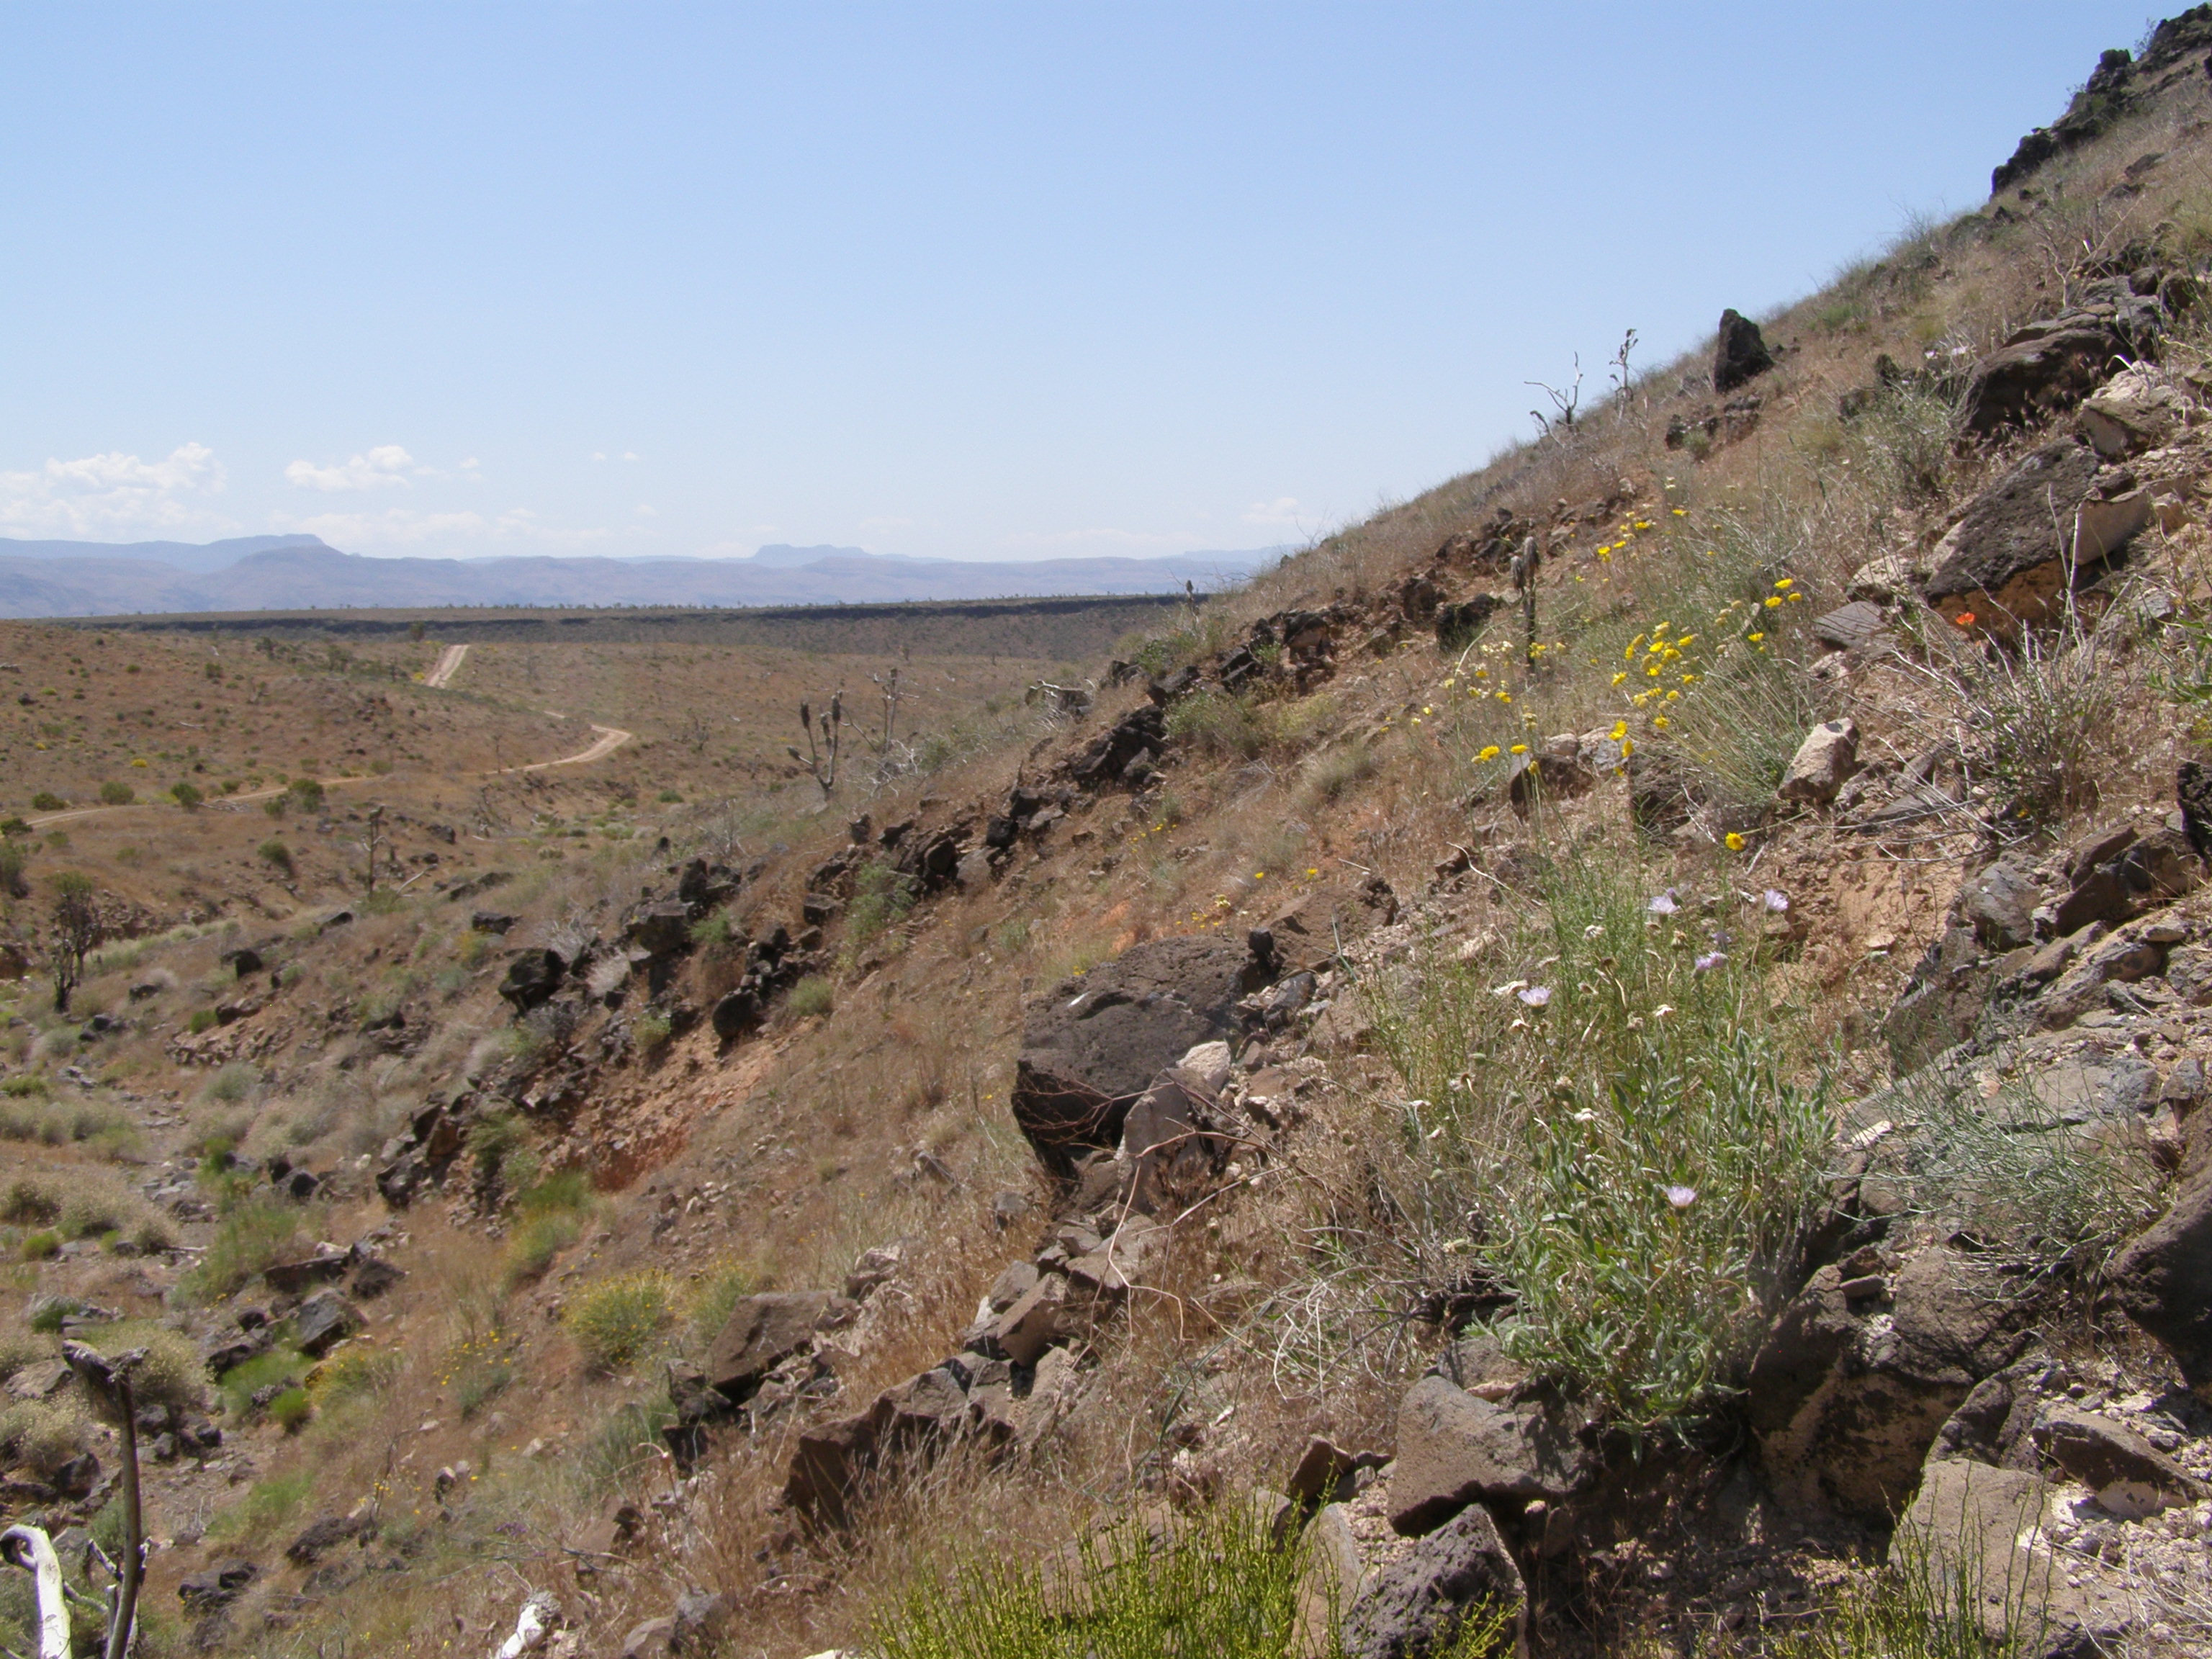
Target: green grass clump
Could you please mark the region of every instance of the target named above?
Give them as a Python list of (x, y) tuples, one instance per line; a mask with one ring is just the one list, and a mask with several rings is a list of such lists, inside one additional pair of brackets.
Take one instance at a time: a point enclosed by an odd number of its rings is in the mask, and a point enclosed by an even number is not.
[(1404, 995), (1381, 997), (1383, 1047), (1408, 1085), (1404, 1146), (1419, 1186), (1414, 1212), (1441, 1218), (1421, 1248), (1428, 1261), (1495, 1279), (1515, 1297), (1497, 1333), (1516, 1358), (1586, 1393), (1628, 1428), (1650, 1429), (1707, 1411), (1736, 1385), (1817, 1200), (1832, 1126), (1823, 1090), (1799, 1083), (1791, 1012), (1769, 1003), (1758, 945), (1765, 915), (1725, 879), (1710, 908), (1653, 892), (1632, 865), (1589, 856), (1550, 866), (1503, 958), (1431, 965)]
[(257, 1192), (235, 1195), (227, 1206), (202, 1261), (179, 1280), (179, 1288), (193, 1297), (210, 1300), (233, 1294), (266, 1267), (301, 1252), (306, 1246), (307, 1212), (283, 1200)]
[(313, 1416), (313, 1404), (305, 1389), (296, 1386), (285, 1390), (272, 1400), (267, 1408), (269, 1417), (288, 1434), (296, 1434)]
[(667, 1042), (672, 1032), (672, 1023), (667, 1015), (658, 1011), (651, 1011), (641, 1015), (633, 1025), (633, 1037), (638, 1049), (644, 1054), (654, 1054)]
[(855, 874), (854, 896), (847, 912), (847, 953), (854, 954), (893, 927), (911, 911), (920, 893), (917, 882), (883, 860), (874, 860), (863, 866)]
[(582, 1220), (575, 1212), (556, 1210), (528, 1217), (511, 1235), (505, 1250), (501, 1281), (509, 1291), (542, 1277), (559, 1254), (574, 1243), (581, 1232)]
[(675, 1291), (666, 1273), (650, 1269), (604, 1279), (576, 1293), (564, 1312), (563, 1323), (589, 1362), (606, 1372), (625, 1370), (651, 1350), (672, 1322), (676, 1310)]
[(808, 975), (799, 981), (789, 993), (788, 1004), (792, 1013), (798, 1018), (811, 1018), (829, 1014), (835, 1007), (835, 990), (827, 979), (818, 975)]
[(222, 1374), (216, 1385), (231, 1416), (244, 1418), (252, 1412), (252, 1395), (273, 1383), (296, 1382), (308, 1364), (298, 1352), (287, 1347), (276, 1347), (252, 1357)]
[(695, 1342), (702, 1347), (711, 1344), (724, 1328), (738, 1301), (764, 1288), (764, 1278), (750, 1263), (726, 1259), (708, 1267), (694, 1290), (688, 1315)]
[[(954, 1571), (950, 1585), (934, 1568), (917, 1571), (910, 1595), (870, 1632), (866, 1650), (885, 1659), (1281, 1659), (1297, 1633), (1301, 1585), (1310, 1571), (1310, 1552), (1297, 1542), (1277, 1546), (1254, 1517), (1225, 1506), (1162, 1539), (1136, 1522), (1124, 1522), (1081, 1547), (1081, 1571), (1055, 1571), (1039, 1565), (981, 1559)], [(1510, 1611), (1480, 1609), (1464, 1620), (1434, 1659), (1479, 1659), (1510, 1650)], [(1331, 1632), (1319, 1632), (1321, 1653), (1339, 1659), (1345, 1650)]]

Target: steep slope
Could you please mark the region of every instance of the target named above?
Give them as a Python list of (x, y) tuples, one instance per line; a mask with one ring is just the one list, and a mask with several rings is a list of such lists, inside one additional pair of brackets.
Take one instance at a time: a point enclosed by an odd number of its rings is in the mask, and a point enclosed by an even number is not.
[[(772, 792), (667, 814), (586, 859), (518, 863), (550, 837), (483, 830), (484, 872), (327, 927), (172, 939), (111, 970), (110, 1000), (207, 1008), (197, 1031), (31, 1033), (5, 1087), (44, 1151), (10, 1213), (27, 1291), (73, 1332), (189, 1337), (154, 1491), (155, 1635), (222, 1651), (494, 1650), (531, 1592), (558, 1601), (550, 1652), (1046, 1652), (1177, 1575), (1102, 1570), (1247, 1504), (1306, 1554), (1280, 1581), (1254, 1567), (1250, 1651), (1284, 1652), (1304, 1577), (1305, 1650), (1376, 1654), (1414, 1651), (1484, 1601), (1532, 1651), (1925, 1652), (1940, 1630), (2007, 1622), (2025, 1651), (2201, 1650), (2212, 1426), (2196, 1281), (2208, 1209), (2203, 1069), (2212, 1047), (2204, 605), (2211, 601), (2210, 9), (2161, 27), (2095, 133), (2054, 149), (1983, 210), (1925, 233), (1490, 466), (1329, 538), (1058, 695), (1042, 685), (989, 743), (928, 772), (848, 774), (817, 815)], [(25, 1332), (10, 1363), (46, 1413), (12, 1429), (19, 1508), (104, 1517), (47, 1347)], [(994, 1564), (1056, 1614), (986, 1640), (973, 1571)]]

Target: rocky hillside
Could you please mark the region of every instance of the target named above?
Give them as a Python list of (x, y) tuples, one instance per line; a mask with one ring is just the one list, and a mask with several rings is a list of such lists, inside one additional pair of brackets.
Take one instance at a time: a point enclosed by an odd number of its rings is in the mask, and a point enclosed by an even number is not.
[[(0, 1105), (10, 1149), (5, 1504), (53, 1536), (90, 1628), (124, 1543), (120, 1425), (100, 1354), (135, 1362), (149, 1556), (142, 1651), (800, 1655), (2178, 1654), (2212, 1646), (2212, 7), (2106, 58), (2058, 124), (2022, 142), (1984, 209), (1914, 234), (1778, 316), (1724, 316), (1711, 349), (1644, 376), (1494, 464), (1345, 532), (1025, 702), (957, 753), (818, 785), (761, 755), (743, 782), (700, 769), (641, 833), (544, 860), (545, 830), (482, 823), (466, 866), (378, 901), (306, 881), (280, 923), (236, 908), (97, 958), (68, 1023), (25, 981)], [(33, 866), (15, 903), (27, 970), (64, 949), (69, 894)], [(615, 721), (599, 670), (564, 682), (563, 718)], [(27, 1650), (30, 1577), (13, 1574), (0, 1608)]]

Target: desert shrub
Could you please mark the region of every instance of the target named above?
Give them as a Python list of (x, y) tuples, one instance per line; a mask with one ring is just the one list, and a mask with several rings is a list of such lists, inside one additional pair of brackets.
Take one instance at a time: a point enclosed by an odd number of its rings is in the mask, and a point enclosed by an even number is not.
[(2045, 1101), (2024, 1085), (2002, 1089), (1993, 1098), (1917, 1078), (1891, 1092), (1912, 1133), (1902, 1142), (1902, 1187), (1914, 1209), (1953, 1218), (1954, 1225), (1986, 1241), (2003, 1241), (2008, 1257), (2037, 1274), (2095, 1275), (2119, 1248), (2155, 1217), (2161, 1181), (2145, 1135), (2133, 1122), (2089, 1126), (2070, 1121), (2065, 1105)]
[[(1203, 1654), (1223, 1659), (1273, 1659), (1293, 1648), (1303, 1585), (1310, 1570), (1310, 1547), (1279, 1547), (1250, 1514), (1225, 1504), (1158, 1539), (1130, 1520), (1081, 1546), (1082, 1573), (1057, 1572), (1035, 1563), (975, 1557), (946, 1574), (935, 1563), (918, 1564), (908, 1596), (868, 1633), (867, 1650), (887, 1659), (1087, 1659), (1092, 1655), (1146, 1659)], [(1506, 1610), (1477, 1606), (1435, 1652), (1436, 1659), (1479, 1659), (1511, 1650)], [(1334, 1659), (1344, 1652), (1332, 1632), (1321, 1651)]]
[(627, 1368), (657, 1344), (675, 1316), (675, 1293), (667, 1274), (650, 1269), (601, 1280), (575, 1294), (563, 1314), (563, 1323), (589, 1361), (601, 1370), (615, 1372)]
[(720, 951), (727, 950), (740, 935), (734, 920), (726, 908), (715, 909), (695, 921), (690, 928), (690, 939), (696, 946), (706, 951)]
[(2050, 823), (2097, 800), (2096, 768), (2107, 755), (2109, 733), (2120, 695), (2116, 666), (2070, 616), (2056, 631), (2022, 629), (2015, 643), (1973, 640), (1936, 620), (1924, 624), (1930, 671), (1951, 690), (1967, 717), (1966, 771), (1990, 788), (2001, 817), (2022, 826)]
[(0, 838), (0, 895), (18, 899), (28, 896), (31, 890), (26, 873), (27, 858), (25, 850), (10, 840)]
[(256, 852), (259, 858), (289, 878), (297, 874), (293, 854), (281, 839), (272, 837), (260, 844)]
[(259, 1073), (249, 1062), (231, 1061), (220, 1067), (210, 1078), (203, 1091), (203, 1098), (208, 1101), (230, 1106), (240, 1105), (248, 1099), (260, 1082)]
[(84, 1339), (98, 1351), (112, 1355), (142, 1348), (145, 1356), (132, 1376), (133, 1390), (138, 1405), (185, 1411), (197, 1410), (204, 1401), (205, 1364), (198, 1347), (190, 1339), (157, 1321), (130, 1318), (96, 1328)]
[(793, 988), (788, 996), (788, 1005), (793, 1014), (801, 1018), (826, 1015), (834, 1010), (835, 1004), (834, 988), (826, 978), (817, 975), (809, 975), (801, 979)]
[(848, 953), (864, 947), (905, 917), (914, 908), (919, 891), (917, 881), (881, 860), (872, 860), (855, 872), (854, 897), (847, 910), (847, 946)]
[(238, 1194), (228, 1202), (200, 1263), (179, 1279), (179, 1288), (190, 1296), (210, 1300), (233, 1294), (266, 1267), (296, 1254), (304, 1248), (309, 1211), (261, 1191)]
[(67, 1320), (87, 1311), (89, 1305), (79, 1298), (64, 1295), (43, 1295), (34, 1298), (27, 1321), (32, 1332), (47, 1334), (58, 1334)]
[(52, 1258), (58, 1253), (62, 1241), (60, 1235), (52, 1229), (43, 1229), (27, 1234), (20, 1242), (18, 1249), (21, 1260), (33, 1261)]
[(391, 888), (380, 888), (367, 895), (360, 903), (363, 915), (380, 916), (395, 914), (405, 908), (405, 896)]
[(574, 1243), (581, 1232), (582, 1220), (574, 1212), (556, 1210), (528, 1217), (511, 1233), (505, 1249), (502, 1267), (502, 1283), (510, 1291), (542, 1277), (560, 1253)]
[(763, 1278), (751, 1264), (736, 1260), (725, 1260), (710, 1265), (693, 1290), (688, 1316), (695, 1342), (702, 1346), (712, 1343), (725, 1327), (738, 1301), (763, 1289)]
[(499, 1181), (507, 1164), (526, 1146), (527, 1133), (520, 1118), (511, 1112), (502, 1111), (485, 1115), (471, 1127), (465, 1145), (478, 1180), (488, 1186)]
[(303, 1503), (313, 1493), (319, 1473), (313, 1460), (302, 1460), (300, 1468), (255, 1482), (239, 1502), (216, 1514), (208, 1528), (208, 1539), (216, 1545), (247, 1541), (273, 1535), (290, 1522)]
[(1306, 788), (1316, 799), (1334, 802), (1347, 790), (1375, 775), (1379, 763), (1371, 746), (1357, 741), (1338, 744), (1321, 752), (1306, 763), (1304, 775)]
[(349, 1343), (312, 1369), (302, 1383), (311, 1400), (320, 1407), (381, 1392), (396, 1380), (402, 1367), (401, 1357), (396, 1352), (378, 1349), (360, 1342)]
[(649, 1400), (620, 1407), (610, 1414), (583, 1447), (572, 1468), (575, 1486), (587, 1498), (596, 1498), (624, 1485), (641, 1466), (659, 1460), (662, 1432), (678, 1419), (665, 1388)]
[(101, 784), (99, 789), (99, 798), (103, 804), (112, 806), (131, 804), (135, 799), (135, 793), (130, 786), (118, 781), (111, 780)]
[(64, 1465), (92, 1447), (91, 1425), (74, 1402), (66, 1396), (54, 1401), (22, 1401), (0, 1413), (0, 1448), (42, 1479), (49, 1479)]
[(31, 798), (30, 805), (33, 810), (42, 811), (58, 811), (64, 809), (69, 805), (66, 800), (49, 791), (40, 791)]
[(213, 1027), (217, 1022), (217, 1016), (212, 1009), (204, 1009), (193, 1010), (187, 1017), (186, 1025), (189, 1035), (198, 1035)]
[(1297, 699), (1267, 700), (1251, 694), (1232, 695), (1224, 691), (1203, 690), (1185, 696), (1175, 704), (1167, 719), (1170, 737), (1183, 740), (1204, 753), (1227, 759), (1251, 760), (1298, 752), (1335, 727), (1335, 701), (1325, 695)]
[(672, 1023), (666, 1014), (657, 1010), (650, 1010), (640, 1015), (632, 1028), (633, 1038), (639, 1050), (648, 1054), (657, 1051), (668, 1042), (672, 1031)]
[(41, 1073), (27, 1073), (10, 1077), (0, 1085), (0, 1095), (13, 1098), (33, 1097), (44, 1098), (50, 1095), (52, 1086), (49, 1080)]
[(325, 803), (325, 790), (322, 784), (312, 777), (299, 777), (291, 780), (287, 789), (288, 797), (307, 812), (320, 812)]
[(37, 1334), (27, 1333), (0, 1337), (0, 1383), (3, 1383), (26, 1367), (58, 1357), (58, 1351), (52, 1343), (40, 1340)]
[(1790, 1014), (1769, 1004), (1754, 940), (1763, 918), (1757, 904), (1746, 915), (1731, 884), (1705, 914), (1643, 887), (1632, 864), (1585, 855), (1552, 865), (1505, 954), (1534, 978), (1506, 981), (1487, 962), (1438, 963), (1374, 992), (1385, 1051), (1407, 1084), (1403, 1143), (1422, 1190), (1408, 1200), (1416, 1212), (1449, 1219), (1419, 1245), (1419, 1273), (1492, 1278), (1515, 1297), (1497, 1332), (1506, 1348), (1536, 1370), (1579, 1385), (1630, 1428), (1650, 1429), (1708, 1409), (1739, 1377), (1815, 1202), (1830, 1131), (1824, 1090), (1798, 1083)]
[(180, 781), (172, 786), (168, 792), (179, 807), (187, 811), (195, 810), (204, 803), (204, 793), (196, 786), (186, 781)]
[(286, 1389), (273, 1398), (267, 1407), (267, 1416), (288, 1434), (295, 1434), (311, 1420), (314, 1411), (313, 1402), (304, 1388), (297, 1386)]
[(288, 1386), (298, 1381), (307, 1363), (292, 1349), (279, 1346), (258, 1353), (222, 1374), (216, 1384), (230, 1414), (242, 1419), (254, 1411), (251, 1397), (259, 1390), (281, 1382)]

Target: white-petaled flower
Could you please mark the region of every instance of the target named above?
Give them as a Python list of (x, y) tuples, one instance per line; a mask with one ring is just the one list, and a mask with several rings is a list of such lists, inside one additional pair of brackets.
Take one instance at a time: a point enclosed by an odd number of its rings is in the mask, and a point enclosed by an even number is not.
[(1658, 915), (1670, 915), (1677, 913), (1680, 908), (1674, 889), (1669, 888), (1650, 900), (1647, 905), (1647, 912)]
[(1686, 1209), (1698, 1197), (1697, 1188), (1681, 1185), (1668, 1185), (1663, 1188), (1667, 1200), (1671, 1206), (1677, 1210)]
[(1553, 993), (1550, 988), (1542, 986), (1530, 986), (1518, 992), (1519, 1000), (1523, 1005), (1534, 1008), (1545, 1007), (1551, 1000)]
[(1776, 914), (1786, 912), (1790, 907), (1790, 901), (1787, 896), (1777, 890), (1768, 889), (1764, 892), (1762, 901), (1765, 909)]

